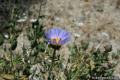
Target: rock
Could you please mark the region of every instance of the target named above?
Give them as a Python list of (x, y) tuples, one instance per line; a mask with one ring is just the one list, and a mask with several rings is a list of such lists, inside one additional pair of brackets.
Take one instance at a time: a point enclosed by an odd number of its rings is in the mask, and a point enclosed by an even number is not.
[(6, 53), (3, 49), (0, 49), (0, 58), (3, 58)]
[(120, 42), (116, 40), (110, 40), (111, 46), (112, 44), (112, 49), (111, 53), (117, 53), (120, 49)]
[(34, 18), (30, 19), (30, 23), (31, 21), (32, 23), (37, 21), (37, 19), (32, 19)]
[(5, 39), (9, 39), (10, 38), (10, 34), (6, 32), (3, 32), (3, 35)]
[(33, 64), (30, 70), (31, 73), (34, 74), (38, 74), (42, 72), (44, 72), (44, 70), (43, 66), (42, 66), (39, 64), (35, 64), (34, 66)]
[(112, 45), (109, 44), (104, 46), (105, 50), (105, 53), (111, 52), (112, 50)]
[(42, 80), (37, 76), (30, 75), (29, 78), (29, 80)]
[(14, 49), (15, 53), (19, 54), (23, 54), (23, 48), (26, 48), (24, 49), (29, 50), (31, 48), (31, 44), (29, 40), (28, 39), (26, 32), (23, 32), (18, 36), (17, 41), (17, 46), (15, 50)]

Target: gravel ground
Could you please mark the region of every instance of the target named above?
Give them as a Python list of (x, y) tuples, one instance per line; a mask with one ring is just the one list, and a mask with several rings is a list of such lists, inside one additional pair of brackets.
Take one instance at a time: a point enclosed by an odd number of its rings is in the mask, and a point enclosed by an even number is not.
[[(19, 27), (24, 28), (20, 25), (22, 24), (23, 25), (24, 23), (24, 27), (29, 27), (30, 26), (28, 23), (33, 20), (36, 20), (39, 14), (40, 15), (45, 15), (45, 18), (43, 19), (43, 23), (45, 26), (44, 30), (45, 29), (46, 30), (52, 27), (57, 26), (61, 27), (66, 29), (72, 33), (73, 37), (71, 42), (76, 41), (74, 42), (78, 44), (82, 41), (89, 41), (89, 49), (88, 51), (94, 47), (97, 49), (99, 48), (102, 51), (106, 50), (105, 49), (104, 47), (107, 45), (112, 45), (112, 52), (110, 53), (116, 52), (119, 50), (120, 50), (120, 15), (120, 0), (48, 0), (45, 2), (43, 2), (47, 0), (39, 0), (42, 2), (40, 4), (38, 0), (35, 2), (30, 6), (28, 10), (32, 13), (29, 15), (27, 15), (27, 18), (25, 22), (23, 23), (19, 23), (21, 24), (17, 26), (21, 26)], [(15, 51), (22, 52), (22, 47), (24, 43), (28, 48), (30, 47), (30, 43), (25, 34), (26, 34), (26, 28), (21, 33), (18, 38), (17, 41), (19, 45), (17, 45), (17, 47), (15, 50)], [(116, 66), (114, 74), (120, 77), (120, 63)], [(68, 49), (67, 48), (64, 48), (60, 51), (69, 53)], [(41, 10), (40, 11), (39, 5), (42, 4)], [(0, 31), (2, 31), (1, 28)], [(1, 53), (3, 53), (2, 50)], [(66, 60), (66, 57), (65, 58)]]
[[(120, 1), (118, 0), (47, 0), (47, 2), (45, 2), (46, 0), (45, 1), (41, 0), (41, 3), (37, 2), (38, 1), (34, 2), (33, 0), (34, 5), (33, 3), (29, 8), (29, 12), (31, 12), (31, 13), (28, 17), (28, 21), (27, 21), (24, 23), (27, 27), (28, 26), (30, 25), (26, 25), (29, 22), (33, 20), (33, 21), (37, 19), (38, 15), (45, 15), (45, 17), (43, 21), (42, 19), (44, 26), (45, 24), (45, 30), (55, 26), (61, 27), (66, 29), (72, 33), (73, 37), (71, 42), (76, 41), (74, 42), (78, 44), (82, 41), (89, 41), (89, 47), (88, 51), (95, 47), (97, 51), (98, 47), (101, 51), (104, 51), (105, 50), (104, 46), (107, 45), (105, 44), (112, 45), (112, 52), (110, 53), (116, 52), (119, 50), (120, 50), (120, 15)], [(120, 69), (120, 64), (117, 65), (115, 69), (116, 70), (114, 74), (118, 76), (118, 73), (120, 76), (119, 67)], [(23, 38), (25, 37), (23, 36), (22, 40), (24, 40), (26, 40), (21, 42), (21, 40), (18, 39), (18, 43), (21, 44), (30, 42), (29, 41)], [(15, 51), (21, 50), (22, 49), (21, 45), (18, 45)], [(61, 51), (69, 53), (69, 51), (65, 48)], [(24, 32), (21, 34), (20, 34), (18, 38), (20, 38)], [(40, 11), (39, 5), (43, 5), (42, 6)], [(30, 45), (26, 46), (29, 47)], [(25, 42), (26, 41), (28, 42)]]
[[(75, 41), (78, 45), (80, 41), (82, 41), (86, 40), (90, 42), (90, 48), (93, 47), (100, 48), (102, 52), (103, 50), (104, 52), (104, 46), (107, 44), (112, 45), (112, 52), (117, 52), (117, 50), (120, 50), (120, 13), (120, 1), (118, 0), (48, 0), (47, 4), (45, 6), (42, 10), (44, 15), (47, 16), (45, 20), (44, 19), (44, 23), (46, 27), (46, 29), (50, 27), (57, 26), (59, 26), (64, 28), (70, 31), (73, 35), (73, 41), (75, 40), (77, 41)], [(118, 73), (120, 77), (120, 72), (119, 67), (120, 69), (120, 64), (118, 64), (118, 65), (115, 70), (116, 70), (114, 74), (115, 74), (118, 76)], [(77, 38), (77, 39), (74, 38), (78, 37)]]

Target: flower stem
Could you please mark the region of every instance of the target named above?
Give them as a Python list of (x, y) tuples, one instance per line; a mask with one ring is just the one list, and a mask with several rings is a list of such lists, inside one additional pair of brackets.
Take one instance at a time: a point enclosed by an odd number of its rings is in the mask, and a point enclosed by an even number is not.
[(52, 56), (52, 68), (54, 64), (54, 61), (56, 53), (56, 49), (55, 48)]
[(54, 61), (56, 53), (56, 49), (54, 49), (52, 56), (52, 63), (49, 69), (48, 80), (52, 80), (54, 79), (51, 79), (52, 71), (55, 60)]
[(10, 48), (10, 62), (11, 60), (10, 65), (10, 71), (12, 74), (13, 62), (13, 54)]

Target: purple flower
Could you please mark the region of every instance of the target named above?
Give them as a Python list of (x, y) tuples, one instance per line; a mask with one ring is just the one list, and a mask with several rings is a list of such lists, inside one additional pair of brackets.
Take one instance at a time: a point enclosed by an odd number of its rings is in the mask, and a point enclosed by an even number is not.
[(49, 44), (57, 46), (60, 46), (68, 42), (69, 40), (70, 42), (70, 37), (71, 37), (70, 33), (60, 28), (51, 28), (53, 29), (49, 29), (45, 34), (46, 40), (47, 38), (48, 44)]

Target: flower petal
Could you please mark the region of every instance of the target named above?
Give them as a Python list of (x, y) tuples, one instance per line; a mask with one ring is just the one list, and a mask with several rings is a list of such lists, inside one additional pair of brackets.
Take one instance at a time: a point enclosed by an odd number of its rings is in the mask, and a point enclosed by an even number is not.
[[(45, 33), (45, 36), (49, 44), (58, 45), (62, 45), (68, 42), (69, 41), (71, 36), (70, 33), (60, 28), (53, 28), (49, 30)], [(54, 41), (54, 39), (60, 39), (59, 42)]]

